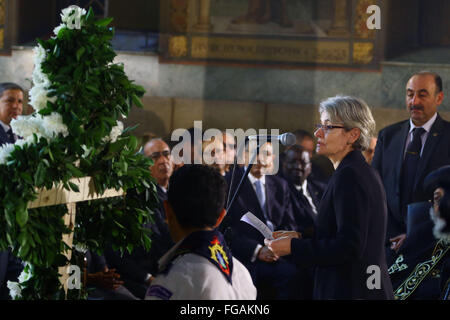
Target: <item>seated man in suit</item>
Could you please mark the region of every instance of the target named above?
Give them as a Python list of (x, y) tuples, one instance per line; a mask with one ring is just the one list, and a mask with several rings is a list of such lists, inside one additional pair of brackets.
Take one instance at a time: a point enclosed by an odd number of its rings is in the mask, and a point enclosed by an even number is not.
[(314, 222), (318, 211), (319, 203), (326, 186), (320, 182), (312, 180), (310, 175), (311, 171), (311, 164), (308, 151), (298, 145), (294, 145), (287, 148), (284, 152), (284, 160), (282, 166), (282, 176), (288, 181), (293, 207), (294, 216), (298, 227), (298, 231), (302, 232), (303, 237), (310, 235), (314, 226)]
[[(279, 230), (285, 228), (295, 231), (296, 223), (293, 215), (288, 184), (283, 179), (273, 175), (266, 175), (273, 170), (273, 163), (274, 157), (271, 143), (267, 142), (260, 148), (260, 152), (248, 176), (244, 181), (239, 194), (230, 208), (227, 216), (221, 226), (222, 230), (231, 229), (231, 245), (233, 253), (249, 270), (258, 291), (258, 299), (289, 299), (304, 298), (302, 289), (295, 285), (301, 282), (302, 271), (285, 259), (278, 259), (264, 244), (264, 237), (254, 228), (241, 220), (242, 216), (249, 212), (253, 214), (273, 230)], [(236, 168), (237, 174), (235, 181), (239, 181), (244, 173), (243, 168)], [(246, 154), (246, 169), (249, 164), (251, 156), (247, 145)], [(233, 195), (238, 183), (233, 182), (231, 189)]]
[(109, 269), (104, 257), (88, 250), (83, 254), (86, 259), (86, 285), (88, 289), (88, 300), (139, 300), (134, 295), (123, 286), (124, 282), (120, 278), (121, 276), (117, 273), (115, 269)]
[(121, 275), (125, 287), (133, 293), (138, 298), (143, 299), (146, 291), (152, 279), (152, 274), (156, 273), (158, 269), (158, 261), (173, 244), (166, 221), (166, 215), (163, 206), (163, 201), (167, 200), (167, 192), (169, 185), (169, 179), (173, 172), (173, 164), (170, 150), (167, 144), (161, 139), (156, 138), (149, 141), (144, 148), (144, 154), (152, 159), (154, 163), (150, 168), (153, 177), (156, 179), (159, 204), (153, 215), (154, 222), (147, 226), (151, 231), (150, 237), (152, 240), (151, 250), (147, 253), (142, 247), (135, 248), (132, 254), (126, 253), (121, 257), (119, 253), (114, 251), (110, 248), (106, 250), (105, 255), (107, 261), (110, 266), (116, 268)]
[[(11, 120), (22, 114), (23, 106), (23, 89), (15, 83), (0, 83), (0, 146), (6, 143), (13, 143), (17, 140), (17, 136), (13, 134), (10, 125)], [(10, 299), (9, 290), (6, 286), (8, 281), (16, 281), (23, 268), (19, 260), (13, 256), (10, 250), (0, 252), (0, 299)]]
[(319, 181), (323, 183), (327, 183), (334, 171), (333, 165), (329, 159), (321, 155), (317, 155), (315, 151), (316, 145), (313, 135), (309, 132), (303, 129), (299, 129), (293, 132), (296, 137), (296, 144), (302, 147), (309, 153), (309, 157), (311, 162), (311, 176), (315, 181)]

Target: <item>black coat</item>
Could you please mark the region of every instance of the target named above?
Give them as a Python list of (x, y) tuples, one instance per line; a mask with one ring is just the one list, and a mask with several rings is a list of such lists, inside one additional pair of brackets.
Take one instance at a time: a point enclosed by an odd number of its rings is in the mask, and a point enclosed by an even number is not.
[(18, 282), (18, 277), (22, 271), (23, 267), (20, 260), (12, 255), (11, 250), (0, 252), (0, 300), (10, 300), (9, 291), (7, 287), (7, 282), (9, 281)]
[(0, 146), (2, 146), (4, 144), (9, 142), (8, 136), (7, 135), (3, 127), (3, 126), (0, 125)]
[[(389, 268), (390, 275), (394, 291), (397, 295), (397, 299), (422, 300), (435, 300), (440, 298), (443, 294), (444, 288), (449, 279), (450, 267), (450, 243), (442, 241), (440, 242), (434, 237), (433, 232), (434, 224), (430, 217), (429, 210), (431, 206), (430, 202), (413, 203), (408, 207), (407, 230), (407, 237), (399, 252), (399, 257)], [(416, 270), (422, 270), (424, 273), (417, 273)], [(409, 286), (405, 284), (411, 282)], [(417, 283), (417, 286), (411, 284)]]
[[(403, 215), (400, 206), (400, 196), (401, 194), (400, 185), (402, 165), (404, 160), (404, 149), (409, 131), (410, 127), (410, 121), (406, 120), (387, 127), (380, 131), (373, 160), (372, 165), (379, 173), (386, 191), (388, 210), (388, 220), (387, 239), (406, 232), (406, 216)], [(445, 121), (438, 115), (429, 133), (418, 165), (412, 197), (412, 202), (418, 202), (427, 201), (428, 197), (423, 188), (423, 182), (425, 177), (431, 172), (445, 165), (450, 165), (450, 122)]]
[[(318, 299), (393, 299), (392, 287), (387, 270), (384, 253), (384, 241), (386, 230), (387, 213), (385, 193), (378, 175), (366, 162), (360, 151), (352, 151), (344, 158), (333, 175), (322, 198), (317, 218), (317, 227), (314, 239), (293, 239), (291, 245), (292, 256), (297, 264), (301, 266), (316, 266), (313, 298)], [(373, 265), (379, 266), (381, 289), (368, 289), (367, 280), (373, 274), (368, 272), (368, 267)]]

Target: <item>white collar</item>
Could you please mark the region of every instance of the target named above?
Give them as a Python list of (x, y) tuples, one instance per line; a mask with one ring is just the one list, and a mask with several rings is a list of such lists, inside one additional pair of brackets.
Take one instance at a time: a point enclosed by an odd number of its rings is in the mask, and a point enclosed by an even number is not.
[[(421, 126), (427, 133), (430, 132), (431, 128), (435, 121), (437, 117), (437, 113), (435, 113), (433, 117), (429, 120), (422, 126)], [(414, 125), (414, 124), (412, 120), (410, 118), (410, 128), (409, 133), (411, 133), (413, 129), (417, 128), (421, 128)]]
[(307, 179), (305, 179), (301, 186), (299, 185), (294, 185), (297, 191), (301, 191), (302, 189), (303, 193), (306, 192), (307, 192)]
[(255, 177), (250, 173), (249, 173), (248, 177), (252, 185), (254, 185), (255, 182), (259, 180), (262, 184), (264, 187), (265, 185), (265, 175), (264, 175), (259, 179)]
[(307, 188), (307, 179), (305, 179), (302, 185), (303, 190), (304, 190), (306, 193), (308, 189)]

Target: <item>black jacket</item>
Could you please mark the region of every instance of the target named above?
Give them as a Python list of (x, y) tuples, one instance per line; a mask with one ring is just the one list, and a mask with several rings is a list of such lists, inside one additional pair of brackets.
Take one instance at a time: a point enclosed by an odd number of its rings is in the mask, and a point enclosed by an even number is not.
[[(387, 239), (406, 232), (406, 216), (402, 215), (400, 205), (400, 184), (402, 167), (404, 159), (404, 149), (407, 137), (410, 127), (409, 119), (384, 128), (379, 134), (372, 165), (379, 173), (386, 191), (388, 210), (388, 220)], [(427, 201), (428, 197), (423, 189), (423, 182), (425, 177), (431, 172), (445, 165), (450, 165), (450, 123), (442, 119), (438, 114), (434, 124), (432, 126), (427, 139), (420, 159), (414, 184), (414, 190), (412, 196), (412, 202), (418, 202)]]
[[(333, 175), (322, 198), (318, 213), (316, 233), (314, 239), (293, 239), (291, 245), (292, 256), (300, 266), (316, 266), (313, 299), (393, 299), (392, 287), (387, 270), (384, 253), (384, 241), (386, 230), (387, 213), (385, 193), (378, 175), (366, 162), (360, 151), (352, 151), (344, 158)], [(368, 289), (367, 282), (371, 274), (368, 270), (368, 266), (377, 266), (379, 270), (381, 289)]]

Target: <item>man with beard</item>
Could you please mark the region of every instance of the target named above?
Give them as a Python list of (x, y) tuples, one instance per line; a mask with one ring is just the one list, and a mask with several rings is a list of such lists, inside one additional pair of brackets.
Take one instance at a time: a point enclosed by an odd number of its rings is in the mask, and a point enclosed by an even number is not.
[(406, 216), (408, 204), (429, 200), (423, 188), (423, 181), (427, 174), (440, 167), (450, 164), (450, 123), (442, 119), (437, 112), (438, 107), (442, 104), (444, 97), (441, 77), (434, 73), (423, 71), (413, 75), (409, 80), (406, 86), (406, 108), (410, 115), (410, 119), (391, 125), (380, 131), (372, 164), (374, 168), (378, 170), (386, 190), (388, 209), (388, 220), (386, 246), (387, 264), (391, 265), (396, 259), (396, 255), (406, 238)]
[(445, 166), (428, 174), (424, 181), (424, 189), (429, 198), (429, 202), (414, 203), (408, 207), (407, 237), (401, 249), (402, 253), (397, 262), (390, 267), (389, 271), (393, 286), (395, 298), (399, 300), (423, 300), (450, 299), (450, 220), (450, 166)]
[(113, 268), (116, 268), (124, 282), (124, 286), (137, 297), (143, 299), (154, 274), (158, 271), (158, 261), (173, 245), (173, 244), (166, 221), (166, 215), (163, 205), (163, 201), (167, 200), (167, 193), (169, 185), (169, 180), (173, 172), (173, 163), (171, 153), (167, 144), (162, 139), (156, 138), (149, 141), (144, 147), (144, 154), (153, 160), (154, 164), (149, 168), (157, 183), (157, 189), (159, 204), (153, 215), (154, 222), (147, 227), (152, 231), (150, 237), (152, 241), (151, 251), (147, 252), (142, 248), (135, 248), (132, 254), (126, 253), (122, 256), (110, 248), (106, 250), (105, 255), (108, 265)]

